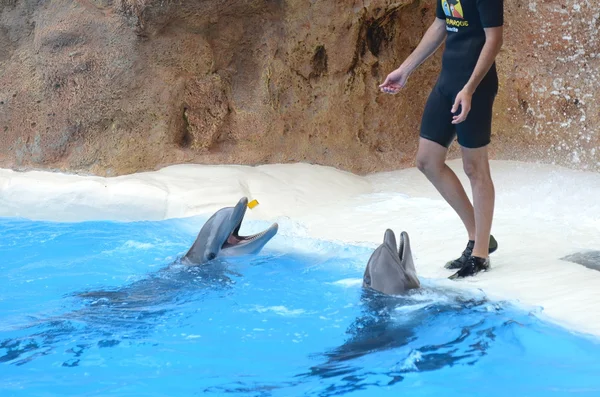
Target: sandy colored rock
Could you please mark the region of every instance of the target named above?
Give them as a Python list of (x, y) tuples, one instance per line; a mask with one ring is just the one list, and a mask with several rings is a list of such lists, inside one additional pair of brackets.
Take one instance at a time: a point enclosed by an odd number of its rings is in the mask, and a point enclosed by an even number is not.
[[(130, 173), (182, 162), (257, 164), (280, 162), (307, 162), (333, 166), (358, 173), (389, 170), (413, 164), (423, 106), (439, 72), (441, 51), (429, 59), (412, 75), (405, 90), (394, 97), (378, 92), (377, 85), (414, 50), (434, 16), (435, 0), (396, 0), (299, 2), (288, 0), (266, 2), (257, 0), (211, 0), (178, 2), (165, 0), (55, 0), (43, 2), (0, 0), (0, 166), (14, 168), (41, 168), (110, 175)], [(599, 94), (600, 46), (598, 40), (600, 16), (590, 2), (517, 0), (506, 3), (506, 37), (498, 62), (501, 89), (496, 103), (492, 155), (500, 159), (538, 160), (600, 171), (600, 115)]]

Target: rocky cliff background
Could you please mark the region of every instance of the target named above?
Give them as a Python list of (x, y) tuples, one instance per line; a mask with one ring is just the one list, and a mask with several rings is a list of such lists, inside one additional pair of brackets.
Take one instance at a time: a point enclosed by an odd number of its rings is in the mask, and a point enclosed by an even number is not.
[[(258, 164), (281, 162), (306, 162), (328, 165), (358, 173), (392, 169), (413, 165), (422, 108), (440, 69), (441, 50), (412, 75), (404, 92), (395, 96), (381, 94), (376, 86), (415, 48), (434, 17), (435, 0), (47, 0), (0, 0), (0, 166), (18, 169), (31, 168), (57, 169), (109, 176), (154, 169), (168, 164), (185, 162)], [(501, 88), (495, 107), (493, 158), (548, 162), (600, 171), (600, 10), (595, 2), (580, 0), (511, 0), (505, 2), (506, 40), (498, 61)]]

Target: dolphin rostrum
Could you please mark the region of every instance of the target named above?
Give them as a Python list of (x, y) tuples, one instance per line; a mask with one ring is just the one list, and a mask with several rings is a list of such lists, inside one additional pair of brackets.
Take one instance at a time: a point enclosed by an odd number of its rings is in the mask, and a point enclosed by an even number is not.
[(372, 289), (388, 295), (399, 295), (411, 289), (415, 289), (420, 287), (420, 282), (418, 278), (414, 264), (408, 234), (403, 231), (400, 236), (400, 241), (399, 250), (397, 247), (395, 234), (392, 230), (388, 229), (385, 231), (383, 243), (373, 252), (367, 264), (363, 277), (363, 287)]
[(235, 207), (227, 207), (221, 209), (211, 216), (201, 229), (194, 243), (186, 254), (182, 259), (181, 263), (189, 266), (202, 265), (218, 257), (225, 256), (233, 256), (255, 254), (259, 252), (271, 238), (275, 236), (278, 230), (278, 224), (274, 223), (271, 227), (260, 233), (249, 236), (240, 236), (239, 231), (245, 214), (247, 209), (248, 201), (247, 197), (242, 197)]

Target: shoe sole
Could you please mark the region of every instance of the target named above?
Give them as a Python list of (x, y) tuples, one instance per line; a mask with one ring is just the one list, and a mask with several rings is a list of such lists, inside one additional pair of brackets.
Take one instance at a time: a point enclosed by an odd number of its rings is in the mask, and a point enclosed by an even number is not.
[(469, 277), (473, 277), (482, 272), (488, 272), (491, 268), (491, 262), (486, 268), (479, 270), (472, 274), (468, 276), (462, 277), (458, 276), (458, 272), (455, 273), (448, 277), (448, 279), (454, 280), (455, 279), (463, 279)]

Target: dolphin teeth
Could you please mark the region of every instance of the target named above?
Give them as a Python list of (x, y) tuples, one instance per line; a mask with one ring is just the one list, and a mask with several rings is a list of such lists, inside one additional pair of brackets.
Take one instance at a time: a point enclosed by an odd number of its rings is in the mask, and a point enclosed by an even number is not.
[(261, 237), (266, 234), (266, 231), (264, 231), (260, 233), (249, 237), (245, 238), (242, 239), (242, 242), (249, 242), (257, 239)]
[(235, 241), (231, 242), (230, 243), (229, 239), (225, 242), (223, 246), (224, 248), (229, 247), (231, 247), (248, 243), (257, 239), (265, 235), (268, 231), (269, 230), (266, 230), (262, 232), (252, 236), (246, 237), (233, 234), (229, 236), (231, 237), (229, 238), (233, 237)]

